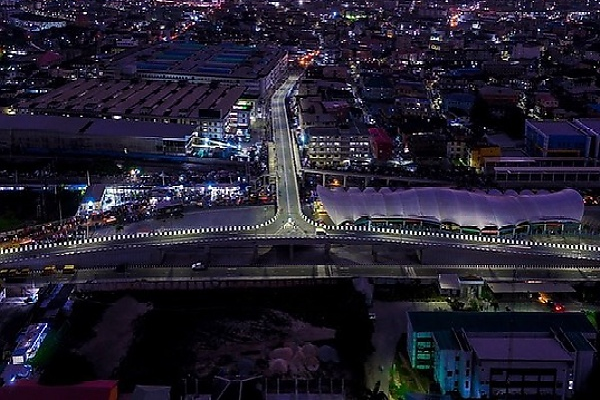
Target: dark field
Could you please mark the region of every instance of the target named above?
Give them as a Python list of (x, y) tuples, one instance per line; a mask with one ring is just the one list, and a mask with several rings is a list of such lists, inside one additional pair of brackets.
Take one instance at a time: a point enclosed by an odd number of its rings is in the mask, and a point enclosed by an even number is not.
[[(58, 350), (47, 364), (41, 380), (49, 384), (66, 383), (84, 379), (118, 379), (122, 392), (130, 392), (136, 384), (168, 385), (173, 387), (172, 396), (182, 395), (183, 378), (193, 381), (199, 392), (210, 393), (214, 376), (274, 375), (269, 369), (268, 352), (274, 348), (286, 346), (293, 347), (309, 342), (317, 346), (329, 345), (339, 353), (339, 362), (322, 362), (318, 371), (304, 372), (302, 379), (333, 379), (346, 381), (346, 390), (361, 390), (363, 365), (371, 349), (372, 326), (363, 297), (355, 292), (350, 282), (333, 285), (279, 289), (221, 290), (201, 292), (148, 292), (109, 294), (96, 294), (77, 301)], [(142, 308), (144, 312), (133, 313), (131, 328), (118, 338), (98, 338), (103, 354), (96, 358), (89, 349), (94, 337), (103, 335), (101, 326), (107, 323), (105, 317), (112, 313), (114, 318), (124, 318), (122, 311), (106, 311), (116, 302)], [(111, 359), (107, 354), (122, 347), (126, 341), (115, 368), (100, 363)], [(275, 374), (284, 378), (292, 378), (291, 374)], [(126, 326), (128, 322), (113, 322)]]

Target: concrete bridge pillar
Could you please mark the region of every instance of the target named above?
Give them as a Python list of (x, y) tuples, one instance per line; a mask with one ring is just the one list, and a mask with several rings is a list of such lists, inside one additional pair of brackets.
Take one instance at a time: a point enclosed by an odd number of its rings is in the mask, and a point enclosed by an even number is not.
[(253, 263), (257, 263), (258, 261), (259, 252), (259, 248), (258, 244), (255, 244), (253, 248), (252, 264)]
[(204, 248), (205, 263), (208, 264), (212, 263), (211, 262), (211, 248), (209, 245), (205, 245)]

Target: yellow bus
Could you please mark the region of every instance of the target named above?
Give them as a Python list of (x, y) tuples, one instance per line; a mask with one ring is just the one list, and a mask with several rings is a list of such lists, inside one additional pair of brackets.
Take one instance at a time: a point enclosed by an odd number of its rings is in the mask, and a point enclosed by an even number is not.
[(56, 271), (56, 266), (54, 265), (46, 265), (42, 270), (41, 275), (43, 275), (45, 276), (54, 274)]
[(62, 270), (63, 274), (74, 274), (76, 271), (76, 269), (75, 265), (69, 264), (64, 266)]

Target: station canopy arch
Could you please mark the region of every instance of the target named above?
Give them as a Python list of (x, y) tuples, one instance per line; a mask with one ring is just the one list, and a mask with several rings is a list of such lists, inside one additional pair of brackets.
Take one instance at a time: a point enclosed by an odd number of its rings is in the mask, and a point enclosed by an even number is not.
[(481, 231), (490, 227), (500, 229), (511, 226), (552, 223), (569, 224), (580, 224), (584, 210), (583, 198), (576, 190), (566, 189), (551, 193), (542, 190), (535, 194), (527, 190), (520, 193), (510, 190), (504, 193), (494, 189), (488, 192), (460, 190), (441, 187), (429, 187), (393, 190), (389, 188), (374, 189), (344, 188), (331, 189), (318, 185), (317, 193), (326, 211), (334, 224), (355, 223), (360, 220), (371, 219), (400, 220), (415, 220), (430, 223), (455, 225), (461, 227), (472, 227)]

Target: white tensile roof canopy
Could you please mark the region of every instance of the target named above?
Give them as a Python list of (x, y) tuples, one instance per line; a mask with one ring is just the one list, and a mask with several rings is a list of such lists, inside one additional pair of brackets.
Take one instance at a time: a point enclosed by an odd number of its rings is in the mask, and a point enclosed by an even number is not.
[(482, 191), (476, 192), (439, 187), (430, 187), (392, 190), (388, 188), (382, 188), (378, 191), (373, 188), (362, 189), (350, 187), (347, 191), (342, 188), (330, 189), (319, 185), (316, 192), (333, 222), (337, 225), (347, 222), (354, 222), (361, 218), (369, 218), (378, 217), (383, 218), (416, 219), (440, 223), (451, 223), (464, 227), (476, 227), (480, 229), (487, 227), (495, 227), (499, 228), (526, 223), (555, 222), (580, 222), (583, 216), (584, 204), (582, 196), (574, 189), (565, 189), (555, 193), (541, 192), (534, 194), (529, 191), (524, 191), (519, 194), (511, 190), (503, 194), (497, 190), (487, 193)]

